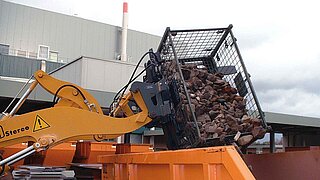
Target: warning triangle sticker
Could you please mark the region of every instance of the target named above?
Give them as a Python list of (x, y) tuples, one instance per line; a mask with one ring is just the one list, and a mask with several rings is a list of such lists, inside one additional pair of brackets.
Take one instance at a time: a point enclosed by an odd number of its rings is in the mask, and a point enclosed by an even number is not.
[(33, 132), (34, 132), (44, 129), (49, 128), (50, 126), (45, 120), (38, 115), (36, 115), (36, 117), (34, 125)]
[(4, 131), (2, 126), (0, 124), (0, 130), (1, 128), (0, 134), (0, 138), (6, 137), (5, 136)]

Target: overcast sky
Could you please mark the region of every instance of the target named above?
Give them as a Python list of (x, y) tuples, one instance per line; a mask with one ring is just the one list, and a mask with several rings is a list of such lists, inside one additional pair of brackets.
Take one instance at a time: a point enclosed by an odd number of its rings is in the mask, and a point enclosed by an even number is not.
[[(233, 31), (237, 39), (244, 60), (251, 77), (263, 110), (268, 111), (316, 117), (320, 117), (320, 49), (319, 42), (320, 38), (319, 3), (315, 0), (279, 0), (258, 1), (254, 0), (222, 0), (218, 1), (208, 0), (187, 1), (179, 0), (129, 0), (129, 28), (140, 31), (161, 36), (168, 25), (173, 29), (183, 29), (225, 27), (230, 24), (234, 25)], [(9, 1), (75, 16), (115, 25), (121, 26), (122, 18), (122, 0), (18, 0), (9, 0)]]

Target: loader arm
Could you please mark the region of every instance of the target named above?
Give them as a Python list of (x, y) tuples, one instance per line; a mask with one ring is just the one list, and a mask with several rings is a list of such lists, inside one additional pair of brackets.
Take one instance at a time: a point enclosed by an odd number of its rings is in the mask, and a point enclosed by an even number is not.
[[(4, 169), (4, 165), (9, 165), (37, 151), (45, 150), (63, 142), (74, 140), (96, 140), (111, 139), (140, 128), (159, 116), (164, 116), (171, 112), (168, 103), (163, 102), (161, 96), (164, 91), (169, 91), (169, 87), (164, 84), (154, 84), (138, 82), (133, 83), (130, 90), (120, 101), (115, 111), (113, 116), (104, 115), (97, 100), (85, 90), (77, 85), (62, 81), (54, 78), (40, 70), (34, 73), (35, 80), (30, 86), (25, 95), (23, 96), (10, 113), (6, 114), (0, 121), (0, 147), (5, 147), (10, 145), (28, 141), (34, 141), (34, 145), (0, 162), (0, 166)], [(21, 105), (38, 83), (46, 90), (60, 99), (53, 107), (19, 115), (15, 115)], [(138, 109), (138, 112), (133, 112), (128, 103), (133, 101)], [(155, 102), (150, 98), (154, 98), (158, 101)], [(118, 116), (122, 113), (122, 117)]]

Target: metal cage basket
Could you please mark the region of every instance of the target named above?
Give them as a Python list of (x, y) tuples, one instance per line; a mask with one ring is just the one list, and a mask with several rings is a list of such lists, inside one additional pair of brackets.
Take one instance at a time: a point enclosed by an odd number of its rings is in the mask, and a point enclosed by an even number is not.
[[(175, 148), (180, 148), (221, 145), (236, 140), (241, 137), (247, 135), (253, 135), (253, 137), (247, 145), (257, 139), (262, 138), (267, 128), (264, 116), (255, 93), (254, 89), (242, 58), (234, 36), (231, 30), (233, 25), (230, 25), (226, 28), (203, 29), (185, 30), (173, 30), (167, 28), (158, 48), (161, 58), (164, 62), (162, 68), (164, 76), (168, 83), (172, 83), (173, 80), (177, 82), (181, 101), (177, 108), (176, 116), (173, 123), (177, 134)], [(217, 94), (214, 98), (213, 104), (223, 108), (218, 110), (222, 115), (232, 119), (236, 122), (234, 126), (240, 127), (244, 122), (244, 117), (249, 127), (243, 126), (242, 129), (229, 130), (221, 133), (221, 122), (215, 120), (215, 117), (209, 120), (207, 114), (204, 119), (198, 111), (199, 109), (212, 108), (212, 101), (207, 105), (209, 99), (202, 98), (197, 98), (200, 91), (205, 92), (201, 86), (199, 90), (192, 90), (196, 86), (194, 82), (190, 82), (190, 72), (194, 76), (193, 72), (204, 73), (206, 77), (210, 76), (211, 78), (214, 76), (207, 74), (212, 74), (221, 78), (220, 83), (224, 82), (227, 87), (234, 91), (231, 99), (225, 98), (215, 90), (212, 92)], [(243, 113), (235, 117), (228, 116), (224, 113), (230, 109), (223, 109), (225, 105), (233, 102), (235, 97), (239, 99), (243, 98), (244, 108)], [(200, 78), (204, 86), (209, 85), (216, 89), (216, 84)], [(251, 121), (256, 121), (259, 131), (253, 132), (254, 126)], [(202, 106), (195, 103), (201, 103), (202, 99), (204, 102)], [(218, 127), (219, 133), (214, 132)], [(238, 111), (237, 107), (232, 110)], [(212, 110), (210, 115), (215, 113)], [(199, 78), (194, 78), (197, 82)], [(228, 123), (224, 122), (229, 127)], [(212, 98), (212, 96), (207, 97)]]

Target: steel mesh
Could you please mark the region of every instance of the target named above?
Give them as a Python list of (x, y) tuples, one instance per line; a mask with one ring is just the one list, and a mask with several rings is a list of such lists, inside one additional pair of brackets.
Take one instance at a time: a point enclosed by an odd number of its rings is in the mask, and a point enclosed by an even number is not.
[[(242, 61), (241, 56), (237, 49), (237, 45), (230, 29), (226, 28), (219, 28), (217, 29), (184, 30), (182, 31), (167, 31), (169, 37), (169, 33), (172, 38), (172, 42), (167, 38), (159, 48), (162, 60), (169, 61), (174, 60), (175, 57), (172, 48), (175, 49), (178, 61), (182, 64), (194, 64), (206, 66), (209, 70), (211, 72), (223, 71), (225, 75), (224, 78), (233, 87), (237, 88), (239, 92), (243, 92), (242, 96), (247, 100), (247, 104), (248, 114), (253, 117), (263, 118), (262, 112), (259, 112), (258, 101), (253, 94), (253, 88), (250, 84), (249, 74), (248, 74)], [(242, 86), (238, 87), (236, 85), (235, 79), (237, 75), (242, 77), (243, 81)], [(234, 73), (232, 68), (227, 68), (231, 66), (235, 67), (236, 72)]]
[[(232, 26), (227, 27), (229, 28), (206, 29), (188, 30), (173, 30), (167, 29), (167, 30), (158, 49), (163, 60), (167, 62), (171, 62), (171, 69), (173, 69), (171, 73), (164, 74), (165, 78), (170, 79), (174, 77), (180, 82), (178, 82), (181, 92), (188, 96), (188, 90), (183, 86), (185, 82), (181, 73), (181, 65), (188, 64), (194, 64), (200, 67), (206, 67), (210, 73), (223, 73), (224, 75), (223, 79), (229, 83), (230, 85), (238, 90), (238, 94), (246, 99), (246, 109), (248, 110), (247, 114), (252, 117), (262, 119), (263, 125), (265, 128), (267, 127), (260, 107), (251, 83), (249, 74), (248, 74), (236, 43), (236, 40), (233, 35), (231, 30)], [(187, 122), (196, 124), (195, 116), (184, 117)], [(191, 104), (190, 99), (189, 100), (189, 105)]]

